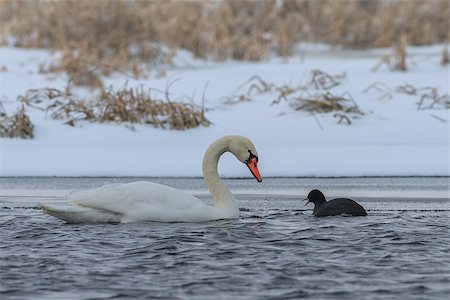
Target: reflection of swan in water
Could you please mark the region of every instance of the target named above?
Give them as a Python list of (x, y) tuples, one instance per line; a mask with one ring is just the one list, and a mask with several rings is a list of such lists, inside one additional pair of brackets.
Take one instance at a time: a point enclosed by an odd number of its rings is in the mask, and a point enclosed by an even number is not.
[(74, 193), (69, 196), (69, 202), (62, 204), (39, 204), (44, 211), (51, 215), (71, 223), (96, 222), (123, 222), (146, 221), (173, 222), (197, 222), (239, 217), (239, 210), (235, 198), (221, 180), (217, 170), (218, 160), (223, 153), (228, 151), (234, 154), (237, 159), (246, 164), (258, 182), (262, 181), (257, 165), (258, 159), (256, 150), (253, 144), (249, 139), (239, 136), (226, 136), (211, 144), (204, 155), (203, 164), (203, 173), (205, 182), (213, 198), (214, 206), (208, 206), (196, 197), (167, 186), (145, 181), (102, 187), (94, 190), (82, 191)]

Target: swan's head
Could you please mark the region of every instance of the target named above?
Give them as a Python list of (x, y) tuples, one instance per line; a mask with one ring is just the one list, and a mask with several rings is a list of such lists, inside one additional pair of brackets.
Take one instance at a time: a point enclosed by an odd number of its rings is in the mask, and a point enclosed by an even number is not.
[(252, 174), (258, 182), (262, 182), (262, 178), (259, 172), (258, 167), (258, 154), (254, 145), (250, 140), (244, 137), (240, 136), (232, 136), (229, 147), (230, 152), (234, 154), (238, 160), (247, 165)]

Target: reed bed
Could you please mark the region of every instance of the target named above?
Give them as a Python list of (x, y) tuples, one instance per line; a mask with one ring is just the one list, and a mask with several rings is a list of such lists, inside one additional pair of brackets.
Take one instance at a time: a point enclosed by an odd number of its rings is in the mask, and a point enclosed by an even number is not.
[(402, 35), (412, 45), (432, 44), (449, 40), (449, 2), (445, 0), (387, 1), (346, 0), (340, 1), (329, 0), (311, 1), (303, 0), (223, 1), (117, 1), (113, 0), (97, 1), (26, 1), (4, 0), (0, 2), (0, 39), (20, 47), (38, 47), (61, 51), (64, 55), (59, 65), (54, 66), (54, 70), (69, 69), (73, 76), (82, 75), (81, 83), (88, 82), (89, 72), (93, 66), (101, 73), (106, 74), (116, 70), (140, 75), (142, 64), (155, 65), (162, 62), (170, 63), (175, 49), (187, 49), (198, 57), (222, 60), (230, 58), (241, 60), (262, 60), (272, 53), (284, 56), (291, 55), (297, 42), (317, 42), (356, 48), (389, 47), (397, 43)]
[(111, 89), (103, 90), (98, 97), (89, 101), (83, 101), (76, 98), (72, 92), (69, 85), (65, 90), (51, 89), (49, 88), (28, 90), (24, 96), (19, 97), (19, 100), (26, 105), (44, 111), (53, 119), (64, 120), (66, 124), (74, 126), (81, 121), (85, 121), (97, 123), (107, 123), (112, 122), (119, 123), (142, 124), (150, 124), (158, 128), (178, 130), (183, 130), (193, 128), (200, 126), (209, 126), (210, 122), (205, 116), (204, 109), (198, 107), (191, 103), (186, 103), (174, 102), (170, 100), (168, 91), (166, 94), (166, 100), (158, 100), (151, 97), (150, 92), (143, 89), (139, 89), (125, 88), (115, 91)]
[(7, 115), (5, 110), (0, 102), (0, 137), (31, 139), (34, 137), (33, 131), (34, 127), (29, 117), (26, 113), (24, 106), (20, 107), (16, 113), (11, 116)]

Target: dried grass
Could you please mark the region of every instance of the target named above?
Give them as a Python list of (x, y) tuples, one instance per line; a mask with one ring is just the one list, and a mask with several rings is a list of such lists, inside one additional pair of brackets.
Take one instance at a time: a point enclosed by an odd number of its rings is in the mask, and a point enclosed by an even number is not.
[(407, 40), (406, 35), (402, 34), (398, 42), (394, 48), (393, 47), (392, 53), (383, 56), (380, 60), (372, 69), (373, 72), (377, 71), (381, 66), (386, 65), (390, 70), (407, 71), (407, 48), (408, 44)]
[(320, 113), (326, 113), (335, 112), (334, 117), (338, 119), (338, 123), (342, 123), (344, 120), (348, 125), (352, 124), (351, 119), (357, 119), (364, 115), (350, 93), (346, 92), (340, 95), (334, 94), (327, 92), (323, 93), (319, 93), (309, 96), (303, 96), (292, 99), (289, 104), (293, 109), (306, 111), (313, 114)]
[(296, 110), (301, 110), (318, 113), (340, 112), (349, 113), (360, 113), (358, 107), (351, 96), (347, 92), (342, 95), (334, 95), (329, 92), (325, 92), (327, 93), (320, 94), (310, 97), (300, 97), (295, 99), (289, 104)]
[(392, 100), (394, 92), (405, 94), (411, 96), (418, 96), (419, 98), (417, 105), (417, 110), (440, 109), (450, 109), (450, 95), (446, 94), (440, 94), (437, 87), (428, 86), (419, 88), (414, 86), (410, 84), (406, 84), (397, 86), (394, 90), (390, 88), (385, 84), (380, 82), (375, 82), (367, 87), (363, 92), (366, 93), (372, 90), (377, 91), (380, 95), (379, 100), (388, 98)]
[(404, 93), (408, 95), (412, 95), (420, 97), (417, 103), (417, 110), (440, 109), (450, 109), (450, 95), (446, 94), (439, 94), (438, 88), (429, 86), (420, 88), (415, 87), (409, 84), (404, 84), (406, 85), (401, 85), (397, 87), (396, 91), (400, 93)]
[(70, 85), (67, 85), (65, 89), (61, 90), (54, 88), (30, 89), (23, 96), (19, 96), (17, 99), (27, 106), (43, 111), (53, 119), (61, 120), (65, 120), (67, 124), (74, 126), (76, 122), (83, 120), (91, 120), (95, 119), (94, 111), (83, 101), (77, 99), (73, 94)]
[[(74, 83), (87, 84), (93, 66), (102, 74), (116, 70), (132, 73), (137, 76), (143, 72), (139, 67), (142, 63), (153, 65), (160, 62), (170, 62), (174, 49), (187, 49), (199, 57), (222, 60), (227, 59), (259, 60), (274, 52), (283, 56), (291, 55), (296, 44), (301, 41), (318, 42), (357, 48), (389, 47), (403, 35), (412, 46), (448, 41), (449, 2), (445, 0), (385, 1), (350, 0), (344, 1), (324, 0), (318, 1), (296, 0), (234, 1), (230, 0), (216, 1), (116, 1), (112, 0), (98, 1), (26, 1), (4, 0), (0, 2), (0, 38), (3, 42), (12, 37), (15, 45), (19, 47), (36, 47), (57, 50), (63, 52), (63, 58), (54, 70), (70, 70)], [(78, 83), (76, 74), (81, 76)]]
[(126, 122), (142, 124), (151, 124), (155, 127), (165, 128), (179, 130), (183, 130), (200, 126), (209, 126), (210, 122), (204, 117), (204, 109), (201, 109), (189, 103), (184, 103), (172, 102), (169, 98), (167, 93), (167, 101), (155, 100), (150, 97), (150, 93), (143, 90), (125, 88), (118, 91), (103, 91), (98, 102), (95, 104), (97, 113), (97, 118), (98, 122)]
[(444, 66), (448, 65), (450, 62), (450, 56), (448, 48), (448, 46), (445, 46), (442, 52), (441, 65)]
[(395, 57), (394, 69), (398, 70), (405, 71), (407, 70), (407, 66), (406, 62), (407, 56), (407, 46), (408, 44), (407, 39), (405, 34), (403, 34), (400, 39), (399, 43), (398, 44), (394, 49)]
[(166, 101), (153, 99), (150, 95), (150, 91), (139, 89), (124, 88), (117, 91), (111, 89), (103, 90), (98, 97), (89, 102), (82, 101), (74, 97), (69, 86), (65, 90), (51, 89), (35, 89), (27, 91), (25, 95), (19, 98), (24, 104), (45, 111), (53, 119), (64, 120), (66, 124), (74, 126), (81, 121), (86, 121), (98, 123), (106, 123), (110, 122), (138, 124), (150, 124), (156, 127), (177, 130), (183, 130), (193, 128), (200, 126), (209, 126), (211, 122), (205, 117), (204, 110), (190, 103), (174, 102), (170, 100), (168, 91)]
[(106, 70), (108, 70), (107, 68), (103, 68), (103, 72), (99, 72), (99, 68), (95, 66), (95, 62), (91, 63), (86, 59), (82, 53), (76, 51), (72, 52), (68, 51), (62, 54), (62, 56), (56, 63), (54, 62), (47, 66), (41, 66), (39, 71), (43, 73), (52, 72), (66, 72), (68, 76), (71, 83), (78, 86), (86, 86), (92, 88), (96, 88), (103, 89), (103, 83), (99, 75), (107, 75)]
[(33, 132), (34, 127), (29, 117), (26, 113), (24, 106), (20, 107), (16, 113), (9, 117), (0, 102), (0, 137), (31, 139), (34, 137)]
[(433, 88), (434, 89), (431, 89), (429, 93), (422, 94), (420, 99), (417, 103), (417, 107), (419, 110), (434, 109), (450, 109), (450, 95), (446, 94), (444, 94), (440, 95), (437, 89)]
[(311, 71), (311, 77), (310, 82), (314, 87), (316, 89), (328, 90), (341, 84), (343, 80), (347, 79), (346, 78), (346, 74), (344, 73), (336, 75), (331, 75), (318, 69), (316, 69)]
[(364, 88), (363, 93), (367, 93), (372, 90), (374, 90), (380, 94), (380, 95), (377, 100), (390, 99), (393, 97), (391, 88), (390, 88), (385, 84), (381, 82), (374, 82), (365, 89)]
[(294, 110), (300, 110), (308, 112), (314, 116), (318, 113), (326, 113), (335, 112), (334, 117), (338, 118), (338, 123), (346, 122), (351, 125), (351, 119), (355, 119), (360, 117), (364, 114), (348, 91), (340, 95), (330, 92), (330, 90), (340, 85), (347, 77), (345, 73), (334, 75), (329, 74), (319, 69), (315, 69), (310, 72), (309, 81), (304, 85), (295, 86), (285, 85), (278, 85), (270, 83), (255, 75), (250, 78), (240, 85), (225, 102), (231, 104), (235, 104), (244, 101), (251, 101), (253, 97), (259, 94), (275, 94), (274, 99), (271, 104), (278, 104), (283, 101), (288, 103)]

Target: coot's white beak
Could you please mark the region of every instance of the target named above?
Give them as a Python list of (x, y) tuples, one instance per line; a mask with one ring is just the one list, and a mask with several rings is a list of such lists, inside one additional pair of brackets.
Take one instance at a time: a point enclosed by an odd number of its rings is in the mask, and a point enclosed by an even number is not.
[(305, 203), (304, 205), (306, 206), (309, 202), (310, 202), (308, 198), (306, 198), (304, 199)]

